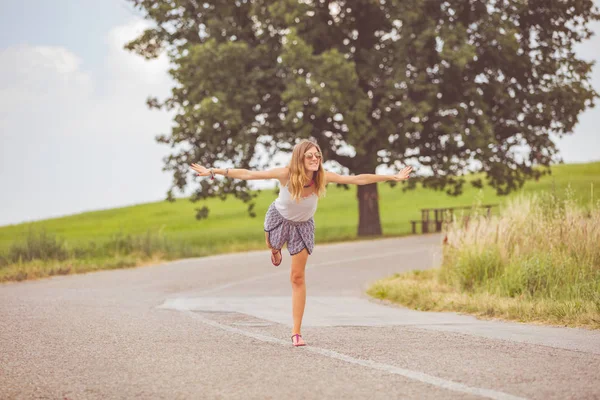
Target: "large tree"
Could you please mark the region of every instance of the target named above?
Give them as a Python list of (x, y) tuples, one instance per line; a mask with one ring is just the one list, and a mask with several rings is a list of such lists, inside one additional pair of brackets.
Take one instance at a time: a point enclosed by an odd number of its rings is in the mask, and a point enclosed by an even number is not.
[[(550, 164), (558, 160), (554, 139), (572, 132), (580, 114), (598, 95), (590, 85), (591, 63), (576, 58), (573, 46), (590, 37), (589, 23), (600, 18), (591, 0), (356, 0), (352, 1), (296, 0), (267, 1), (263, 0), (128, 0), (155, 24), (125, 47), (150, 59), (166, 51), (173, 65), (170, 72), (176, 83), (168, 100), (148, 99), (148, 106), (176, 110), (171, 135), (158, 135), (157, 140), (171, 145), (175, 152), (166, 159), (165, 170), (173, 171), (174, 181), (167, 198), (173, 199), (173, 189), (184, 189), (192, 177), (188, 169), (192, 161), (211, 166), (227, 160), (238, 168), (264, 168), (277, 151), (289, 151), (297, 139), (311, 137), (319, 143), (326, 158), (351, 174), (372, 173), (381, 165), (394, 169), (407, 162), (421, 167), (423, 186), (460, 195), (466, 173), (483, 171), (488, 183), (503, 195), (522, 186), (525, 181), (548, 172)], [(358, 186), (359, 235), (381, 234), (376, 185)], [(246, 181), (201, 180), (192, 200), (232, 194), (253, 206)], [(197, 216), (207, 215), (205, 208)]]

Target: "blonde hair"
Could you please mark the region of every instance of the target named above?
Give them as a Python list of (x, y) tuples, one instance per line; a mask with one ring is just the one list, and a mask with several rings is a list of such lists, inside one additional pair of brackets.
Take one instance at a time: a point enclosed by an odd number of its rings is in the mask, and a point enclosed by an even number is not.
[[(288, 190), (290, 191), (292, 198), (298, 201), (302, 198), (303, 192), (303, 187), (309, 183), (307, 176), (307, 172), (304, 165), (304, 155), (310, 148), (315, 147), (322, 156), (321, 148), (314, 142), (305, 139), (294, 146), (290, 163), (287, 166), (290, 171)], [(325, 172), (323, 166), (323, 158), (320, 159), (318, 172), (317, 170), (313, 176), (316, 196), (320, 197), (325, 196), (326, 191)]]

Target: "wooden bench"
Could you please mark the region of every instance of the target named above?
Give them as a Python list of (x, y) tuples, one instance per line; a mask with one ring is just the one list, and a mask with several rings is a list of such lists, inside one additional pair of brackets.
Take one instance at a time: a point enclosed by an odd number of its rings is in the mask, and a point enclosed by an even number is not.
[[(412, 233), (417, 234), (417, 224), (421, 223), (421, 233), (437, 232), (441, 232), (444, 224), (451, 221), (455, 210), (485, 209), (488, 217), (491, 215), (491, 209), (498, 206), (498, 204), (486, 204), (477, 207), (471, 206), (454, 207), (434, 208), (429, 208), (421, 209), (421, 220), (411, 220)], [(433, 213), (433, 219), (430, 218), (430, 213)]]

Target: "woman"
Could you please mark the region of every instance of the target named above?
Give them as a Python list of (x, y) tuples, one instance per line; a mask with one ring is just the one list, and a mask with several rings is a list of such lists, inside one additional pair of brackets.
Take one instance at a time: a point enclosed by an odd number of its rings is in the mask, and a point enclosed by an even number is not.
[(314, 247), (314, 222), (313, 217), (316, 211), (318, 199), (325, 195), (325, 187), (327, 183), (353, 184), (361, 185), (392, 180), (399, 181), (408, 179), (412, 167), (407, 167), (395, 175), (364, 174), (352, 176), (344, 176), (323, 170), (322, 154), (318, 145), (310, 140), (303, 140), (294, 147), (291, 160), (288, 166), (264, 171), (252, 171), (244, 169), (208, 169), (198, 164), (192, 164), (191, 168), (200, 176), (209, 176), (213, 178), (218, 174), (235, 179), (253, 180), (262, 179), (278, 179), (281, 185), (279, 196), (270, 206), (266, 214), (264, 225), (266, 245), (271, 249), (271, 261), (276, 266), (280, 265), (282, 258), (281, 249), (285, 243), (291, 257), (291, 274), (293, 318), (292, 341), (294, 346), (305, 346), (301, 333), (301, 324), (306, 302), (305, 270), (306, 262)]

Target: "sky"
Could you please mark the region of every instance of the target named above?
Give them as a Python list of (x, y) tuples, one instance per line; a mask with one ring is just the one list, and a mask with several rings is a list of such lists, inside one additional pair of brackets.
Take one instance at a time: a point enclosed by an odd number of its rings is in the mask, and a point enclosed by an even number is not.
[[(148, 96), (167, 97), (173, 84), (167, 72), (169, 64), (165, 56), (149, 61), (123, 49), (124, 44), (142, 32), (147, 23), (125, 0), (0, 0), (0, 226), (91, 211), (164, 200), (172, 178), (170, 174), (162, 171), (164, 163), (162, 159), (169, 154), (169, 146), (155, 142), (155, 135), (170, 133), (172, 114), (148, 109), (145, 102)], [(594, 142), (600, 138), (600, 104), (581, 115), (573, 134), (559, 141), (558, 146), (565, 163), (600, 161), (600, 151)], [(582, 59), (600, 61), (600, 22), (591, 26), (597, 35), (576, 49)], [(595, 65), (591, 84), (600, 92), (600, 65)]]

